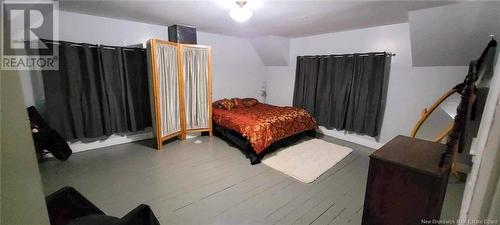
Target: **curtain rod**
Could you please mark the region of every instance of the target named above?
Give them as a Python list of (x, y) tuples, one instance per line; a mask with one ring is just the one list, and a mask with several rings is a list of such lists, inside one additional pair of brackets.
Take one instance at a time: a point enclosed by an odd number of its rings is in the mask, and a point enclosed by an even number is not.
[(95, 44), (81, 43), (77, 43), (66, 41), (59, 41), (43, 39), (40, 39), (40, 41), (46, 44), (60, 45), (62, 42), (67, 43), (69, 43), (71, 47), (83, 47), (84, 45), (88, 45), (89, 48), (94, 48), (101, 47), (107, 49), (113, 50), (117, 48), (122, 48), (123, 50), (132, 51), (139, 50), (143, 51), (147, 50), (145, 48), (135, 47), (129, 47), (111, 46)]
[(355, 55), (361, 56), (362, 57), (372, 55), (385, 55), (393, 57), (391, 56), (396, 56), (396, 53), (388, 52), (373, 52), (371, 53), (360, 53), (344, 54), (340, 54), (322, 55), (315, 55), (297, 56), (300, 57), (337, 57), (352, 57)]

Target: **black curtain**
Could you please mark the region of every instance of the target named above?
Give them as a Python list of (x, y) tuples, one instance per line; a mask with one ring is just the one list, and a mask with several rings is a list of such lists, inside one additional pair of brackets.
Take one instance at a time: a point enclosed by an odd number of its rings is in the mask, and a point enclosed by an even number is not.
[(108, 120), (105, 128), (107, 134), (116, 132), (119, 133), (126, 132), (128, 125), (127, 121), (126, 96), (125, 79), (123, 69), (123, 56), (120, 48), (116, 47), (99, 46), (99, 52), (102, 76), (107, 102), (106, 101), (107, 107), (104, 108), (104, 114), (109, 114), (107, 116)]
[(315, 116), (318, 123), (329, 129), (334, 128), (340, 130), (345, 129), (345, 125), (349, 94), (350, 87), (353, 74), (353, 65), (354, 61), (353, 57), (336, 56), (332, 55), (331, 56), (321, 57), (320, 60), (318, 80), (316, 90), (316, 105)]
[(294, 91), (293, 104), (295, 106), (299, 106), (305, 109), (309, 112), (314, 115), (315, 109), (316, 90), (316, 86), (318, 78), (319, 64), (319, 57), (298, 57), (296, 68), (296, 75)]
[(132, 49), (126, 48), (123, 51), (125, 83), (127, 91), (126, 96), (128, 108), (127, 108), (129, 117), (128, 118), (129, 130), (134, 131), (141, 130), (152, 125), (149, 98), (149, 92), (147, 74), (147, 61), (146, 50), (136, 48)]
[(318, 56), (298, 56), (297, 63), (293, 105), (305, 109), (315, 117), (319, 125), (322, 125), (329, 129), (345, 130), (372, 136), (378, 136), (382, 121), (387, 87), (390, 62), (390, 55), (385, 53), (368, 53), (366, 54), (332, 55)]
[(58, 46), (59, 58), (59, 70), (46, 70), (42, 72), (46, 101), (46, 113), (49, 124), (68, 140), (84, 138), (94, 138), (119, 133), (142, 130), (151, 126), (147, 80), (146, 54), (144, 49), (133, 49), (109, 46), (102, 46), (80, 43), (46, 41), (46, 44)]
[(346, 120), (346, 130), (358, 133), (366, 134), (373, 137), (378, 136), (384, 112), (390, 62), (390, 58), (383, 54), (372, 53), (361, 55), (355, 54), (354, 72), (352, 78), (349, 98), (348, 102)]

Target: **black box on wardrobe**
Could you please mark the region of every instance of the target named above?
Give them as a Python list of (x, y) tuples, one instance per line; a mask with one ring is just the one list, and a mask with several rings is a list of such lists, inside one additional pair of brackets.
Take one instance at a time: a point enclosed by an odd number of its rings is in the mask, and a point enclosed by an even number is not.
[(197, 28), (183, 25), (177, 25), (177, 24), (168, 27), (168, 31), (169, 41), (174, 42), (185, 44), (197, 44), (197, 40), (196, 29)]

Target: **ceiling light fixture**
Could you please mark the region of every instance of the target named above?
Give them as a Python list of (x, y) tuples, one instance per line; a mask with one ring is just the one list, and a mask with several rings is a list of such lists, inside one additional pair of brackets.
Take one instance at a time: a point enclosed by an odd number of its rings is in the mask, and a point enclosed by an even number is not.
[(244, 22), (248, 20), (252, 17), (253, 13), (250, 9), (249, 9), (244, 6), (248, 3), (247, 2), (246, 0), (238, 0), (234, 3), (236, 3), (237, 7), (230, 10), (229, 14), (235, 21), (240, 22)]

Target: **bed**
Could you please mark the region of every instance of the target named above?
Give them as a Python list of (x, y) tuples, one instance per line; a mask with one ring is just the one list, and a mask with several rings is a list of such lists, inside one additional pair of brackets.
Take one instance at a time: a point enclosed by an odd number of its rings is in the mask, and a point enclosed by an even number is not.
[[(226, 107), (219, 104), (221, 100), (214, 103), (213, 112), (214, 131), (216, 135), (236, 146), (250, 159), (251, 164), (259, 164), (264, 155), (281, 147), (292, 144), (306, 136), (315, 136), (316, 122), (313, 117), (303, 109), (292, 107), (282, 107), (260, 103), (254, 99), (250, 99), (256, 104), (235, 104), (231, 107)], [(241, 99), (233, 100), (229, 100), (225, 99), (224, 101), (238, 102)], [(249, 99), (242, 99), (243, 102)]]

